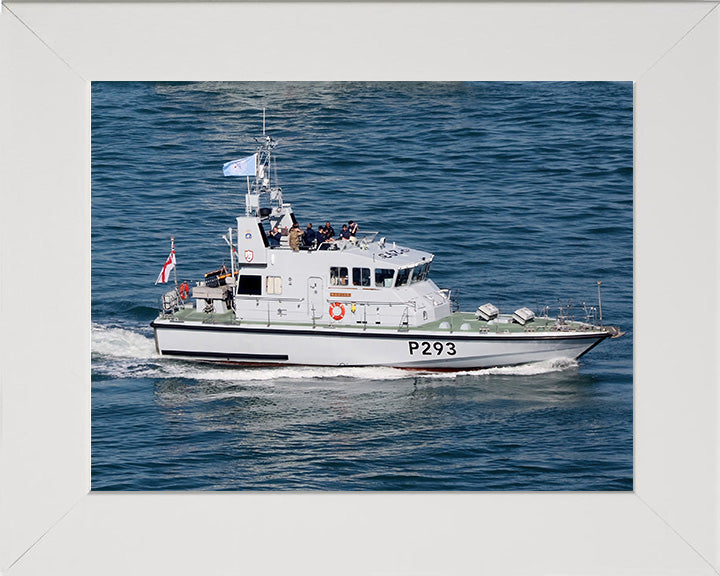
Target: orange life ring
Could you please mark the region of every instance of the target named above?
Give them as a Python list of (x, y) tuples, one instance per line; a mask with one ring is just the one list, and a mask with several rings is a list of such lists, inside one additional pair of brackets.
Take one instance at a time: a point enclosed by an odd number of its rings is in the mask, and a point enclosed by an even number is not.
[(182, 300), (186, 300), (188, 298), (189, 294), (189, 287), (187, 283), (182, 283), (179, 288), (179, 295)]
[[(329, 310), (330, 317), (334, 320), (340, 320), (344, 317), (345, 313), (345, 308), (343, 304), (338, 302), (335, 302), (330, 305)], [(339, 309), (339, 311), (336, 310)]]

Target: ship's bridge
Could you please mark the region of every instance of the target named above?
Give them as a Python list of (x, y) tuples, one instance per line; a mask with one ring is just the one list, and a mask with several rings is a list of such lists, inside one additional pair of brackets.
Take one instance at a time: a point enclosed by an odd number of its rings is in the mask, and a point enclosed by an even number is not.
[[(433, 257), (431, 253), (415, 249), (394, 245), (388, 245), (381, 241), (369, 245), (364, 250), (361, 244), (356, 250), (372, 261), (375, 269), (376, 281), (377, 283), (383, 275), (385, 277), (383, 285), (387, 287), (399, 287), (422, 281), (427, 278)], [(358, 253), (353, 249), (350, 253)]]

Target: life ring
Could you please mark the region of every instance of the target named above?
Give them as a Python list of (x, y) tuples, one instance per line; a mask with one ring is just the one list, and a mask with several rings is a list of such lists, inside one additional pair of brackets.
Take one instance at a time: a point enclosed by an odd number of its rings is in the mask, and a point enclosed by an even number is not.
[(187, 283), (182, 283), (179, 288), (179, 295), (182, 300), (186, 300), (188, 298), (189, 294), (189, 287)]
[(345, 308), (343, 304), (338, 302), (335, 302), (330, 305), (329, 310), (330, 317), (334, 320), (340, 320), (344, 317), (345, 313)]

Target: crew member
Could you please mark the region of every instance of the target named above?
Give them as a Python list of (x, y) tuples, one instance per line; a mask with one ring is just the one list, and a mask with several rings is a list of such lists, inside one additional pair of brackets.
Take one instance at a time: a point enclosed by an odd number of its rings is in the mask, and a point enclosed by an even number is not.
[(314, 246), (316, 239), (316, 234), (312, 227), (312, 223), (308, 223), (307, 227), (303, 235), (303, 242), (305, 246), (310, 247)]
[(302, 234), (297, 223), (294, 223), (291, 228), (289, 234), (289, 246), (295, 251), (299, 251)]
[(272, 229), (268, 236), (269, 245), (270, 247), (279, 246), (282, 235), (277, 225), (275, 225)]
[(335, 235), (336, 234), (334, 229), (329, 221), (327, 221), (325, 225), (326, 240), (329, 241), (334, 239)]

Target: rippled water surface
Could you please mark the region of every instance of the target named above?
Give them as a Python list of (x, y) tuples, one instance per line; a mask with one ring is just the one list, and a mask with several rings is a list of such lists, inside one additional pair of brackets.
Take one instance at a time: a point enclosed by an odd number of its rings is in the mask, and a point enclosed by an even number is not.
[[(96, 490), (256, 490), (632, 490), (632, 84), (618, 83), (92, 83), (92, 487)], [(628, 331), (623, 338), (604, 342), (576, 362), (550, 362), (517, 368), (423, 375), (389, 368), (230, 368), (158, 358), (150, 327), (163, 287), (153, 285), (175, 235), (179, 279), (195, 280), (229, 258), (221, 236), (244, 209), (244, 179), (222, 178), (222, 163), (252, 153), (262, 129), (262, 108), (267, 107), (267, 130), (277, 141), (278, 177), (301, 223), (359, 221), (363, 230), (378, 230), (389, 240), (435, 253), (431, 277), (441, 287), (451, 288), (465, 311), (491, 301), (507, 313), (520, 306), (564, 308), (579, 317), (582, 302), (597, 305), (597, 280), (601, 281), (604, 320)]]

